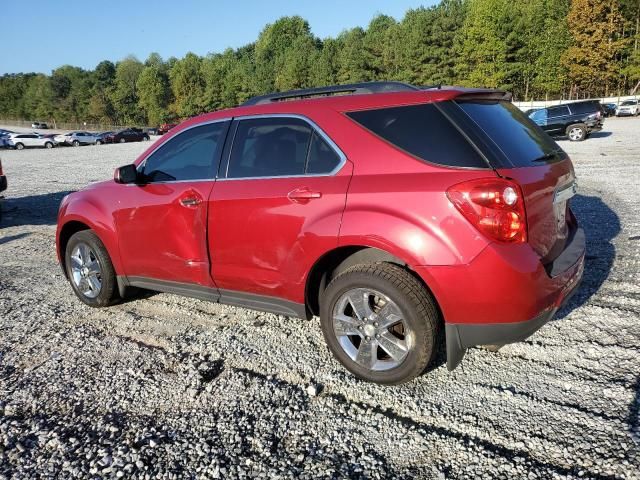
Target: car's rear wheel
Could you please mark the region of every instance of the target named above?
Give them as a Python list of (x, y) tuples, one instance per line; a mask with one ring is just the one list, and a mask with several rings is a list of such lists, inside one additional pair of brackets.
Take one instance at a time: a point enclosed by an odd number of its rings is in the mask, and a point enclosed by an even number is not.
[(20, 150), (24, 149), (24, 145), (21, 143), (16, 143), (15, 145), (15, 149)]
[(122, 137), (119, 141), (119, 143), (125, 143), (126, 140), (123, 138)]
[(150, 139), (150, 137), (148, 136), (144, 136), (144, 140), (147, 141), (151, 140)]
[(69, 239), (65, 253), (65, 265), (68, 276), (73, 289), (78, 298), (86, 304), (93, 307), (102, 307), (110, 305), (116, 302), (118, 298), (118, 294), (115, 271), (107, 251), (100, 239), (90, 230), (83, 230), (75, 234)]
[(419, 281), (407, 271), (398, 266), (388, 263), (378, 263), (351, 267), (334, 279), (323, 293), (321, 301), (321, 325), (326, 342), (334, 355), (349, 371), (363, 380), (390, 385), (404, 383), (414, 378), (422, 372), (432, 360), (436, 347), (439, 325), (438, 311), (432, 297)]
[(97, 140), (96, 143), (96, 145), (102, 145), (103, 142), (101, 140)]
[(46, 142), (45, 144), (45, 148), (49, 149), (53, 148), (53, 144), (50, 142)]
[(73, 146), (76, 147), (80, 146), (80, 142), (78, 140), (74, 140), (72, 143)]
[(587, 127), (583, 124), (575, 124), (569, 126), (566, 131), (566, 134), (570, 141), (582, 141), (586, 139), (587, 135)]

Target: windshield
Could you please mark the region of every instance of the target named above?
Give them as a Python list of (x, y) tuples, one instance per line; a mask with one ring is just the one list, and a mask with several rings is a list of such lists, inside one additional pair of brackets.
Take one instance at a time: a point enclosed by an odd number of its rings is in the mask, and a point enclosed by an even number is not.
[(628, 100), (630, 101), (625, 101), (620, 105), (636, 105), (637, 103), (637, 101), (633, 100)]
[(522, 112), (510, 102), (489, 100), (458, 101), (457, 103), (462, 109), (484, 132), (499, 148), (513, 166), (530, 166), (556, 160), (557, 154), (564, 154), (559, 146), (538, 126)]

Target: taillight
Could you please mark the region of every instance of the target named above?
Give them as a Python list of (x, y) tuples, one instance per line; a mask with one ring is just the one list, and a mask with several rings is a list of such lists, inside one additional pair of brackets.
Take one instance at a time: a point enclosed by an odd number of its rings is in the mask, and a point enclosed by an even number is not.
[(0, 161), (0, 176), (3, 175), (3, 171), (1, 159)]
[(527, 241), (527, 227), (523, 196), (520, 186), (513, 181), (496, 178), (490, 179), (479, 179), (463, 182), (450, 187), (447, 191), (447, 197), (465, 217), (470, 222), (485, 235), (494, 240), (510, 243), (523, 243)]

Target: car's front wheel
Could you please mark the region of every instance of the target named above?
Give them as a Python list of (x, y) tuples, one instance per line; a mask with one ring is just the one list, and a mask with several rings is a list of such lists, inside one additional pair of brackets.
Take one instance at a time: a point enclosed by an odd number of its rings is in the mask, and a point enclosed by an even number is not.
[(69, 240), (66, 247), (65, 256), (66, 271), (73, 289), (78, 298), (86, 304), (93, 307), (102, 307), (110, 305), (116, 302), (118, 298), (118, 292), (115, 271), (105, 246), (95, 233), (90, 230), (83, 230), (73, 235)]
[(53, 143), (51, 142), (46, 142), (45, 144), (45, 148), (49, 149), (53, 148)]
[(436, 350), (439, 326), (439, 318), (434, 299), (413, 275), (399, 266), (387, 262), (364, 265), (356, 265), (337, 276), (324, 291), (321, 302), (321, 325), (326, 342), (334, 355), (347, 369), (359, 378), (376, 383), (392, 385), (407, 382), (423, 372), (432, 359)]
[(126, 140), (123, 138), (122, 137), (119, 141), (119, 143), (125, 143)]
[(582, 141), (586, 139), (588, 131), (584, 124), (575, 124), (569, 126), (566, 131), (566, 134), (570, 141)]
[(80, 146), (80, 142), (78, 140), (74, 140), (72, 143), (73, 146), (76, 147)]
[(20, 150), (24, 149), (25, 148), (23, 144), (21, 143), (16, 143), (15, 145), (15, 149)]
[(103, 142), (101, 140), (97, 140), (96, 143), (96, 145), (102, 145)]

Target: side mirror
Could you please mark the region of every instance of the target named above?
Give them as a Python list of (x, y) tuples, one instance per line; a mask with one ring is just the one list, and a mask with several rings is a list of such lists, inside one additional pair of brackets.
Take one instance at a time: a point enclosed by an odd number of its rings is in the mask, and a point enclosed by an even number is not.
[(114, 173), (114, 182), (122, 184), (129, 184), (136, 183), (138, 176), (136, 165), (130, 164), (117, 168)]

